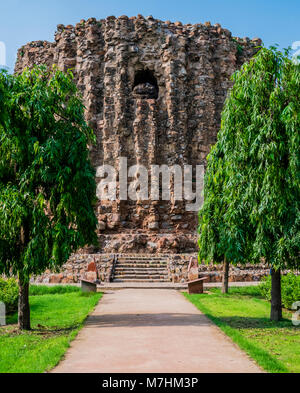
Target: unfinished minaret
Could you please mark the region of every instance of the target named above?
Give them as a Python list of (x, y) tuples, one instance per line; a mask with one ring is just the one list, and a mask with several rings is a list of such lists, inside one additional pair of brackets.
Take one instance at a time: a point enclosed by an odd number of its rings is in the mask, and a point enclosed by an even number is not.
[[(72, 69), (78, 87), (82, 93), (86, 109), (86, 118), (95, 131), (97, 143), (91, 150), (92, 162), (96, 169), (104, 164), (111, 165), (118, 169), (121, 156), (127, 158), (127, 166), (142, 165), (149, 169), (151, 165), (190, 165), (194, 166), (204, 164), (211, 145), (215, 143), (220, 123), (220, 116), (227, 92), (231, 85), (230, 76), (256, 52), (260, 39), (253, 40), (233, 38), (230, 32), (219, 25), (204, 24), (184, 25), (179, 22), (162, 21), (140, 15), (132, 18), (125, 16), (83, 20), (75, 26), (58, 25), (54, 43), (36, 41), (19, 48), (15, 71), (19, 72), (26, 67), (35, 64), (57, 64), (61, 70)], [(195, 252), (197, 248), (197, 212), (186, 211), (186, 201), (166, 200), (120, 200), (118, 195), (115, 201), (99, 201), (97, 207), (99, 246), (94, 252), (113, 253), (185, 253)]]

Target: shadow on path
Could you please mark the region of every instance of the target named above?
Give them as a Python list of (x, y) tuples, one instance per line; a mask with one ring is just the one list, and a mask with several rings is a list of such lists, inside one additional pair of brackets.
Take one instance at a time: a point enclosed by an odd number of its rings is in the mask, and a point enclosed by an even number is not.
[(114, 314), (92, 315), (87, 319), (86, 326), (98, 328), (105, 327), (128, 327), (151, 326), (210, 326), (211, 322), (203, 315), (188, 314), (180, 313), (163, 313), (147, 314)]

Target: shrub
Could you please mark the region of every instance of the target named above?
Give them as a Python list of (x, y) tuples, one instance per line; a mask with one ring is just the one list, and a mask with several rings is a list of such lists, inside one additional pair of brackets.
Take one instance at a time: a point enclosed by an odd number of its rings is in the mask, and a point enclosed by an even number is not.
[[(300, 277), (292, 273), (288, 273), (288, 274), (282, 277), (281, 285), (282, 293), (282, 303), (285, 308), (290, 309), (293, 303), (300, 300)], [(261, 293), (267, 300), (271, 301), (271, 276), (266, 276), (262, 281), (259, 287)]]
[(17, 311), (18, 307), (18, 294), (19, 292), (17, 280), (13, 278), (6, 279), (0, 278), (0, 301), (5, 303), (6, 307), (6, 312), (7, 314), (11, 314)]

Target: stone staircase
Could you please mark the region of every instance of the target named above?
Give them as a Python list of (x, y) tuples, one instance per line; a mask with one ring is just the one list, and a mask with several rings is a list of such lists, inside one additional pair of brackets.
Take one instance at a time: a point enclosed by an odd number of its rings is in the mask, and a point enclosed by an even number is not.
[(112, 282), (149, 282), (147, 283), (156, 282), (169, 282), (167, 265), (168, 261), (168, 257), (142, 256), (118, 256), (117, 259), (112, 277)]

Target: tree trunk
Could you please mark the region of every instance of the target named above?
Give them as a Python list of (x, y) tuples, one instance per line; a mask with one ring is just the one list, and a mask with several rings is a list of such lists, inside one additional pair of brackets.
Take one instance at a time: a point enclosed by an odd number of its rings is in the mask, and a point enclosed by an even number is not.
[(24, 330), (29, 330), (31, 329), (30, 324), (30, 316), (29, 295), (29, 280), (28, 276), (27, 278), (20, 274), (19, 277), (19, 290), (18, 311), (18, 321), (19, 329)]
[(228, 288), (229, 270), (229, 262), (228, 262), (225, 257), (223, 264), (223, 271), (222, 288), (222, 292), (223, 294), (228, 293)]
[(280, 269), (276, 270), (275, 271), (272, 267), (271, 276), (272, 280), (271, 295), (271, 314), (270, 319), (276, 321), (278, 321), (282, 319), (282, 309), (281, 288), (281, 273)]

